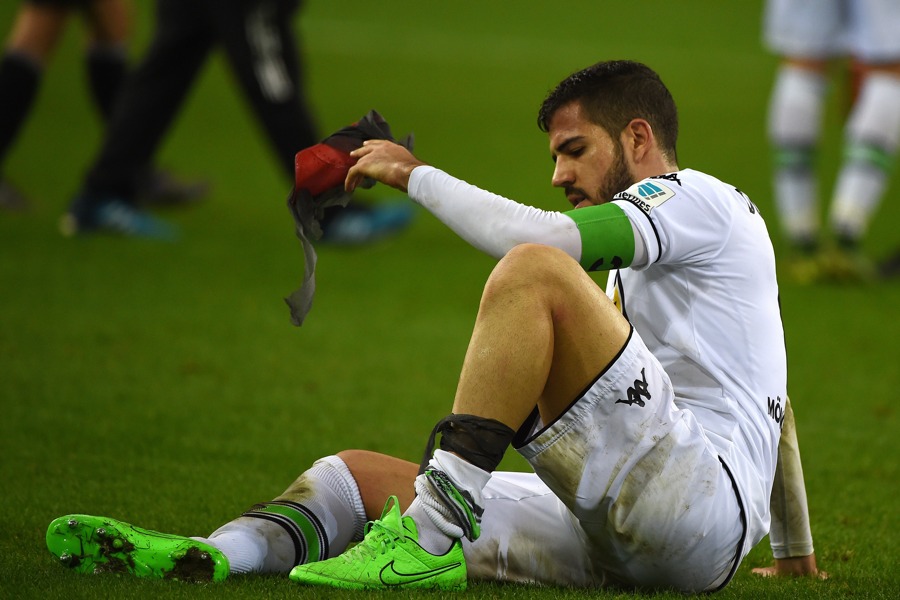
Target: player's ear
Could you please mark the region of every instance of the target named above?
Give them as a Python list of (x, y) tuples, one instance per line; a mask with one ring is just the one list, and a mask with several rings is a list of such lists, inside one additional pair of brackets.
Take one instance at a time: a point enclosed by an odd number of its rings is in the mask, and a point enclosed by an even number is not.
[(635, 118), (630, 121), (623, 131), (620, 138), (623, 147), (631, 156), (633, 163), (640, 163), (652, 149), (655, 143), (655, 137), (649, 122), (643, 119)]

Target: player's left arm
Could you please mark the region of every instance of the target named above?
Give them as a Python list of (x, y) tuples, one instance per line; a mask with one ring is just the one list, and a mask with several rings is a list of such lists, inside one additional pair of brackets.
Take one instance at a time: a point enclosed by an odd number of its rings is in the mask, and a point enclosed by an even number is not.
[(821, 579), (827, 579), (827, 573), (818, 569), (813, 546), (806, 493), (793, 410), (789, 398), (786, 402), (785, 412), (779, 444), (775, 475), (770, 502), (772, 516), (769, 536), (775, 565), (753, 569), (753, 573), (764, 577), (777, 576), (815, 576)]

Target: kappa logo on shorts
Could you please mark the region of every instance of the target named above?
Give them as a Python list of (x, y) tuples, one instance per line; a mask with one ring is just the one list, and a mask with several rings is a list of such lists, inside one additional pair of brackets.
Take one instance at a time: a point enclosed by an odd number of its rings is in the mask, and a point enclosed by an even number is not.
[(648, 386), (645, 374), (645, 368), (642, 368), (641, 373), (641, 379), (636, 379), (632, 387), (628, 388), (627, 393), (628, 399), (626, 400), (620, 399), (615, 402), (627, 404), (630, 406), (636, 404), (641, 407), (645, 407), (645, 402), (643, 398), (651, 399), (651, 395), (648, 390)]

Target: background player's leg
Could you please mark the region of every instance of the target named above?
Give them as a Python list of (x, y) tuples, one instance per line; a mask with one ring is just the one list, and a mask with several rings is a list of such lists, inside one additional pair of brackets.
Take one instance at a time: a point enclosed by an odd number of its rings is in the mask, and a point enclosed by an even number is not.
[(145, 165), (149, 164), (159, 144), (175, 117), (212, 47), (213, 37), (201, 13), (196, 10), (195, 3), (178, 0), (159, 0), (158, 5), (156, 30), (147, 52), (129, 77), (114, 110), (104, 142), (99, 154), (88, 174), (85, 188), (94, 194), (119, 196), (127, 199), (133, 196), (135, 180)]
[(846, 126), (843, 162), (837, 178), (830, 218), (832, 228), (839, 243), (850, 250), (855, 250), (865, 234), (872, 215), (877, 208), (888, 183), (889, 176), (893, 169), (897, 150), (900, 145), (900, 64), (882, 66), (876, 71), (869, 71), (863, 80), (858, 98)]
[[(263, 129), (278, 161), (290, 182), (294, 180), (294, 157), (297, 152), (318, 142), (320, 138), (306, 94), (301, 52), (294, 33), (293, 22), (296, 4), (290, 0), (259, 0), (252, 2), (226, 4), (212, 0), (205, 0), (208, 13), (216, 26), (217, 33), (243, 91)], [(407, 226), (412, 217), (411, 207), (405, 197), (402, 202), (369, 206), (361, 204), (354, 199), (346, 208), (335, 207), (327, 209), (322, 224), (324, 234), (323, 241), (347, 244), (365, 243), (396, 232)]]
[(300, 58), (293, 30), (294, 3), (272, 0), (224, 4), (211, 0), (204, 0), (205, 10), (241, 87), (264, 131), (280, 166), (291, 181), (294, 177), (294, 156), (300, 149), (311, 146), (320, 141), (304, 90)]
[(67, 235), (97, 229), (108, 229), (128, 235), (155, 237), (172, 237), (172, 228), (134, 207), (138, 186), (160, 143), (181, 106), (213, 44), (213, 37), (202, 14), (193, 2), (178, 0), (159, 0), (157, 8), (157, 23), (152, 41), (146, 55), (126, 80), (117, 99), (100, 151), (86, 175), (84, 186), (61, 223), (62, 232)]
[[(822, 120), (827, 84), (824, 61), (799, 63), (787, 61), (780, 67), (769, 103), (768, 132), (774, 160), (773, 184), (776, 204), (784, 234), (797, 254), (810, 255), (816, 250), (819, 229), (817, 180), (814, 165), (821, 134)], [(803, 279), (802, 273), (797, 273), (796, 278)]]
[(104, 121), (108, 121), (112, 113), (114, 103), (128, 70), (127, 44), (132, 28), (132, 17), (130, 9), (122, 0), (96, 0), (88, 5), (85, 16), (90, 35), (90, 44), (86, 57), (86, 62), (90, 91)]
[(32, 108), (37, 95), (44, 69), (64, 30), (70, 11), (66, 9), (35, 5), (25, 2), (20, 9), (6, 43), (6, 47), (0, 60), (0, 145), (0, 208), (23, 209), (28, 205), (27, 199), (2, 176), (2, 165), (7, 153), (18, 135)]

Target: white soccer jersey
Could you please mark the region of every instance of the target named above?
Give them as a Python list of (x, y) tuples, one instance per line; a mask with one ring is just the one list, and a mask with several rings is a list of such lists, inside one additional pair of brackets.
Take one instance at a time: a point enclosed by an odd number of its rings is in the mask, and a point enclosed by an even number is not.
[(769, 531), (769, 500), (786, 393), (786, 353), (779, 307), (774, 254), (766, 226), (754, 204), (739, 190), (701, 172), (688, 169), (643, 181), (616, 196), (614, 202), (624, 209), (647, 249), (647, 264), (611, 272), (607, 290), (669, 375), (674, 386), (677, 407), (691, 411), (703, 427), (712, 445), (730, 468), (738, 484), (748, 516), (748, 543), (755, 543)]
[[(635, 235), (635, 257), (631, 267), (610, 272), (608, 291), (673, 382), (676, 407), (691, 412), (703, 429), (710, 446), (727, 465), (738, 487), (748, 523), (744, 554), (768, 532), (770, 495), (786, 392), (786, 352), (779, 308), (774, 253), (766, 226), (755, 205), (739, 190), (703, 173), (688, 169), (638, 182), (613, 200), (627, 215)], [(517, 243), (532, 242), (559, 247), (581, 263), (583, 250), (596, 246), (589, 237), (609, 233), (603, 226), (578, 225), (569, 214), (546, 211), (523, 205), (478, 188), (429, 166), (415, 168), (409, 182), (409, 195), (473, 245), (499, 259)]]

